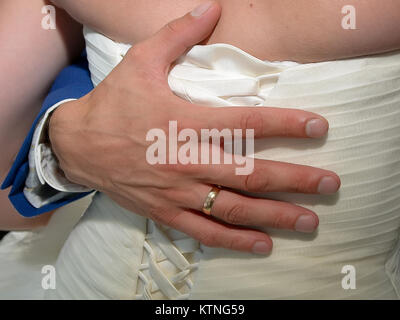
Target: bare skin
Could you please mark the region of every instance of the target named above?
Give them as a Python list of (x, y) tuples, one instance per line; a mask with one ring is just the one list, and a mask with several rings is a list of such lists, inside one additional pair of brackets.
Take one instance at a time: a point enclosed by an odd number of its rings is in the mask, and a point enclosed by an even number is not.
[[(332, 60), (400, 49), (400, 2), (396, 0), (329, 0), (217, 0), (222, 8), (222, 15), (214, 31), (204, 43), (228, 43), (236, 46), (263, 60), (309, 62)], [(117, 41), (134, 44), (147, 39), (170, 21), (183, 15), (202, 2), (202, 0), (119, 0), (110, 5), (108, 0), (53, 0), (54, 3), (64, 8), (78, 21), (99, 31)], [(357, 30), (346, 30), (342, 28), (342, 8), (347, 5), (352, 5), (356, 8)]]
[[(243, 19), (226, 14), (213, 31), (203, 25), (207, 20), (212, 21), (219, 17), (220, 9), (236, 3), (221, 1), (221, 6), (215, 5), (199, 18), (188, 15), (169, 23), (159, 32), (152, 36), (163, 16), (167, 20), (176, 17), (166, 14), (168, 7), (163, 5), (162, 15), (157, 15), (157, 10), (141, 10), (142, 6), (154, 6), (155, 2), (138, 2), (120, 1), (116, 6), (108, 7), (107, 3), (88, 0), (75, 11), (73, 3), (66, 0), (62, 6), (78, 20), (116, 40), (135, 44), (121, 64), (91, 93), (79, 101), (66, 104), (56, 111), (50, 123), (50, 137), (54, 150), (60, 161), (60, 165), (70, 180), (104, 192), (125, 208), (182, 231), (208, 246), (220, 247), (265, 254), (272, 249), (272, 241), (267, 235), (247, 227), (260, 226), (311, 232), (317, 227), (318, 221), (315, 213), (290, 204), (246, 197), (224, 189), (217, 199), (212, 212), (220, 221), (210, 219), (199, 213), (204, 198), (212, 184), (254, 192), (271, 192), (275, 191), (309, 193), (321, 193), (321, 182), (324, 176), (334, 181), (328, 193), (336, 192), (341, 182), (334, 173), (307, 167), (257, 160), (255, 173), (243, 179), (235, 177), (230, 166), (204, 168), (188, 166), (162, 166), (149, 168), (143, 157), (147, 146), (143, 139), (143, 133), (153, 127), (164, 128), (172, 115), (184, 128), (247, 128), (248, 122), (242, 120), (252, 114), (250, 127), (257, 126), (256, 135), (262, 137), (281, 135), (303, 137), (305, 132), (304, 122), (296, 122), (296, 116), (311, 119), (308, 115), (293, 114), (293, 110), (285, 115), (270, 108), (255, 108), (246, 115), (240, 110), (228, 109), (210, 112), (209, 108), (179, 103), (169, 90), (166, 79), (171, 64), (191, 46), (197, 43), (227, 42), (238, 46), (262, 59), (287, 60), (285, 53), (292, 51), (285, 47), (286, 41), (266, 41), (270, 48), (276, 46), (276, 52), (268, 51), (261, 56), (261, 51), (267, 48), (260, 45), (262, 38), (251, 40), (252, 45), (246, 46), (246, 41), (258, 30), (274, 31), (267, 22), (250, 29), (251, 33), (232, 33), (232, 23)], [(309, 32), (303, 42), (294, 42), (291, 50), (299, 54), (289, 59), (304, 62), (346, 57), (390, 50), (396, 48), (391, 42), (377, 45), (376, 51), (362, 44), (368, 33), (359, 34), (360, 41), (353, 45), (351, 53), (346, 49), (334, 51), (338, 41), (344, 47), (355, 39), (344, 39), (340, 23), (331, 33), (332, 37), (323, 37), (317, 32)], [(284, 28), (275, 34), (286, 39), (295, 29)], [(163, 101), (166, 105), (175, 107), (163, 112), (155, 101)], [(291, 130), (283, 132), (282, 119), (292, 122)], [(297, 228), (301, 217), (307, 217), (308, 225), (304, 228)], [(149, 20), (133, 15), (123, 17), (127, 11), (145, 15)], [(91, 143), (92, 148), (88, 149), (86, 142), (101, 140), (101, 146)], [(333, 7), (322, 7), (326, 15), (332, 14)], [(318, 51), (312, 45), (317, 38), (322, 49)], [(101, 148), (104, 154), (101, 159), (94, 157)], [(147, 22), (147, 33), (139, 30)], [(136, 112), (133, 118), (129, 111), (133, 106)], [(126, 20), (126, 34), (118, 31), (123, 29)], [(235, 35), (236, 43), (229, 36), (230, 32)], [(132, 101), (133, 105), (126, 107), (125, 101)], [(279, 177), (273, 177), (273, 172), (280, 172)], [(246, 12), (237, 7), (235, 12)], [(144, 93), (152, 91), (151, 98)], [(84, 123), (74, 121), (84, 118)], [(369, 13), (364, 6), (363, 14)], [(149, 114), (158, 114), (156, 119)], [(333, 50), (331, 57), (326, 54)], [(269, 2), (280, 7), (277, 2)], [(102, 119), (108, 119), (106, 125)], [(115, 164), (111, 169), (109, 163)]]
[[(0, 0), (0, 41), (2, 45), (0, 64), (0, 99), (1, 103), (0, 112), (0, 143), (1, 147), (0, 166), (0, 181), (3, 181), (13, 162), (15, 157), (33, 122), (40, 109), (42, 101), (46, 95), (55, 77), (83, 48), (83, 42), (81, 36), (81, 26), (75, 22), (62, 10), (58, 10), (58, 29), (51, 32), (42, 29), (40, 22), (42, 18), (41, 8), (50, 2), (42, 0), (27, 1), (23, 0)], [(13, 208), (8, 198), (9, 190), (0, 190), (0, 230), (20, 230), (36, 228), (45, 225), (52, 214), (47, 214), (34, 218), (24, 218)]]
[[(253, 1), (252, 6), (244, 1), (219, 1), (224, 10), (219, 24), (204, 43), (226, 42), (235, 45), (262, 59), (279, 60), (296, 60), (302, 62), (326, 60), (392, 50), (399, 47), (395, 23), (382, 23), (376, 37), (371, 36), (374, 23), (367, 24), (355, 38), (346, 37), (338, 21), (334, 19), (332, 23), (325, 17), (334, 17), (336, 13), (342, 18), (340, 11), (343, 1), (331, 2), (334, 6), (322, 5), (322, 0), (307, 6), (311, 1)], [(88, 25), (116, 40), (122, 42), (137, 43), (153, 34), (162, 26), (172, 19), (190, 10), (198, 1), (175, 1), (168, 6), (168, 1), (117, 1), (111, 6), (104, 0), (86, 0), (78, 3), (74, 1), (61, 0), (56, 3), (61, 5), (79, 21)], [(237, 250), (249, 251), (256, 240), (270, 241), (266, 236), (254, 231), (230, 228), (215, 224), (207, 224), (202, 217), (186, 215), (175, 211), (174, 217), (160, 217), (154, 208), (146, 210), (152, 213), (154, 218), (183, 230), (207, 244), (213, 246), (230, 247)], [(293, 229), (298, 215), (307, 213), (297, 208), (297, 213), (283, 219), (278, 210), (269, 220), (259, 212), (248, 224), (268, 225)], [(310, 173), (308, 186), (297, 186), (296, 192), (317, 192), (319, 178), (326, 174), (334, 177), (333, 173), (313, 171), (315, 176)], [(244, 224), (234, 211), (221, 206), (219, 210), (222, 218), (231, 223)], [(393, 13), (394, 17), (383, 21), (394, 21), (397, 3), (388, 1), (389, 5), (384, 7), (384, 15)], [(366, 5), (359, 9), (360, 13), (366, 16), (371, 12), (377, 13), (378, 1), (370, 1), (369, 4), (377, 7), (372, 11)], [(144, 53), (151, 53), (142, 49), (142, 56), (135, 54), (126, 65), (143, 62)], [(137, 206), (133, 206), (128, 196), (118, 202), (138, 213)], [(286, 184), (291, 181), (289, 176), (285, 184), (275, 185), (275, 191), (293, 189), (293, 179), (291, 186)], [(304, 136), (304, 114), (303, 119), (299, 124), (297, 131), (286, 135)], [(245, 210), (261, 208), (267, 204), (253, 201), (251, 206), (249, 202)], [(191, 205), (195, 204), (197, 210), (200, 203), (195, 203), (204, 198), (205, 191), (194, 197)], [(88, 105), (88, 101), (94, 101), (94, 97), (101, 97), (101, 91), (97, 94), (90, 95), (91, 99), (84, 99), (80, 103)], [(200, 227), (217, 232), (202, 234), (198, 234)], [(187, 198), (187, 193), (178, 197), (176, 189), (174, 197), (170, 191), (169, 198)], [(176, 23), (169, 25), (168, 30), (180, 30)], [(381, 34), (391, 30), (384, 42)], [(69, 170), (72, 179), (80, 174)], [(76, 182), (85, 182), (85, 177), (79, 176)], [(92, 181), (86, 181), (88, 185), (98, 186)], [(188, 224), (193, 224), (192, 231), (187, 229)], [(239, 181), (231, 181), (235, 186), (239, 186)], [(171, 61), (167, 59), (164, 68), (168, 66)], [(285, 10), (288, 6), (298, 10)], [(297, 168), (296, 181), (300, 181)], [(304, 18), (311, 12), (315, 14), (310, 17)], [(107, 187), (98, 185), (100, 191)], [(322, 21), (323, 30), (314, 26), (321, 26)], [(153, 199), (145, 202), (154, 203)], [(244, 216), (246, 212), (238, 212)], [(293, 7), (295, 2), (299, 7)], [(278, 127), (275, 133), (279, 135)], [(225, 199), (221, 193), (220, 199)], [(283, 225), (277, 225), (278, 220)], [(318, 2), (322, 6), (315, 6)], [(266, 14), (270, 19), (265, 19)], [(285, 19), (281, 17), (286, 14)]]
[[(216, 108), (195, 105), (179, 98), (172, 93), (167, 82), (168, 72), (172, 63), (193, 45), (200, 42), (210, 34), (219, 18), (221, 8), (213, 2), (210, 8), (200, 16), (187, 15), (173, 21), (147, 40), (137, 44), (127, 53), (124, 60), (89, 94), (78, 100), (66, 103), (56, 110), (50, 120), (49, 135), (53, 149), (59, 161), (60, 166), (69, 180), (102, 191), (128, 210), (184, 232), (206, 245), (264, 254), (270, 252), (273, 243), (267, 234), (251, 229), (254, 225), (308, 232), (313, 232), (318, 224), (318, 218), (312, 211), (289, 203), (246, 197), (227, 189), (221, 191), (211, 212), (219, 221), (200, 213), (205, 198), (212, 184), (236, 189), (256, 192), (283, 191), (301, 193), (335, 193), (340, 185), (340, 179), (335, 173), (316, 168), (262, 160), (255, 160), (255, 170), (248, 176), (235, 176), (234, 165), (150, 165), (146, 160), (146, 151), (150, 143), (145, 138), (147, 132), (154, 127), (166, 130), (171, 119), (177, 120), (179, 128), (190, 128), (199, 132), (203, 128), (254, 129), (256, 138), (277, 136), (311, 138), (321, 137), (326, 134), (328, 127), (326, 120), (319, 115), (299, 110), (266, 107)], [(318, 124), (318, 130), (308, 130), (314, 121)], [(305, 217), (307, 226), (303, 224)]]

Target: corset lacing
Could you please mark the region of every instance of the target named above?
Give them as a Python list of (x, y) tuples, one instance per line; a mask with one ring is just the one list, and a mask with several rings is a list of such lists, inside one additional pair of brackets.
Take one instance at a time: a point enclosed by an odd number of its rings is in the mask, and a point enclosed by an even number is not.
[[(180, 300), (189, 298), (189, 290), (193, 287), (192, 274), (197, 267), (199, 263), (193, 263), (194, 255), (199, 249), (199, 242), (181, 233), (156, 224), (152, 221), (148, 219), (148, 232), (145, 237), (142, 263), (139, 269), (138, 277), (141, 283), (138, 284), (138, 291), (141, 291), (136, 295), (136, 299), (152, 300), (160, 297), (160, 292), (167, 299)], [(167, 232), (174, 232), (172, 236)], [(173, 241), (172, 238), (178, 238)], [(154, 297), (157, 292), (158, 296)]]

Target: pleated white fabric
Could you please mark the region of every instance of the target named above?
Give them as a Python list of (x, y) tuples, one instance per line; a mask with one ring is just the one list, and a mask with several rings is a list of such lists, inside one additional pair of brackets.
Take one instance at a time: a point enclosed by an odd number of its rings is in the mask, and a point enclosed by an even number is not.
[[(176, 95), (194, 103), (220, 107), (247, 105), (297, 108), (318, 113), (327, 118), (330, 124), (329, 137), (319, 140), (274, 138), (256, 142), (256, 157), (320, 167), (337, 172), (343, 181), (339, 194), (333, 196), (280, 194), (271, 194), (266, 197), (291, 201), (311, 209), (320, 216), (319, 231), (311, 235), (278, 230), (267, 230), (274, 240), (274, 251), (266, 257), (201, 246), (181, 233), (156, 226), (145, 219), (121, 208), (104, 195), (97, 194), (85, 215), (70, 235), (60, 254), (56, 265), (58, 277), (57, 290), (47, 292), (47, 299), (68, 298), (155, 299), (159, 298), (228, 299), (398, 299), (400, 295), (400, 58), (400, 52), (360, 58), (303, 65), (290, 62), (273, 63), (260, 60), (226, 43), (204, 46), (196, 46), (180, 59), (169, 75), (169, 85)], [(101, 82), (122, 59), (129, 46), (116, 43), (86, 27), (84, 31), (92, 80), (95, 85)], [(356, 273), (356, 290), (346, 290), (342, 287), (343, 267), (354, 266)]]
[[(342, 188), (337, 196), (274, 194), (269, 197), (292, 201), (316, 211), (320, 218), (320, 228), (316, 234), (308, 235), (268, 229), (275, 241), (274, 252), (267, 258), (225, 250), (202, 247), (202, 254), (198, 255), (199, 264), (190, 298), (224, 299), (245, 298), (276, 299), (285, 298), (354, 298), (397, 298), (400, 292), (399, 267), (400, 183), (400, 53), (395, 53), (338, 61), (302, 65), (291, 62), (272, 63), (260, 60), (226, 43), (207, 46), (196, 46), (180, 59), (169, 75), (169, 84), (174, 93), (190, 102), (213, 106), (232, 106), (249, 105), (299, 108), (321, 114), (331, 122), (329, 136), (324, 140), (292, 139), (270, 139), (256, 142), (256, 157), (322, 167), (337, 172), (342, 180)], [(86, 28), (85, 35), (93, 82), (96, 86), (123, 57), (129, 46), (119, 44)], [(354, 266), (356, 271), (356, 290), (343, 290), (341, 269), (347, 265)]]
[[(211, 105), (256, 105), (297, 108), (318, 113), (327, 118), (330, 124), (329, 137), (323, 141), (300, 139), (270, 139), (256, 142), (256, 157), (309, 165), (335, 171), (341, 176), (342, 188), (337, 196), (275, 194), (268, 197), (294, 202), (314, 210), (320, 216), (320, 225), (317, 235), (304, 235), (268, 229), (274, 240), (274, 252), (267, 258), (257, 258), (251, 255), (210, 248), (204, 248), (191, 298), (264, 298), (269, 299), (292, 298), (354, 298), (397, 298), (400, 292), (399, 263), (399, 243), (400, 201), (400, 56), (398, 52), (378, 56), (330, 62), (289, 66), (280, 71), (268, 63), (260, 61), (233, 47), (224, 44), (193, 48), (171, 73), (170, 82), (172, 89), (180, 96), (195, 103)], [(357, 274), (357, 290), (343, 290), (341, 269), (347, 265), (354, 266)]]

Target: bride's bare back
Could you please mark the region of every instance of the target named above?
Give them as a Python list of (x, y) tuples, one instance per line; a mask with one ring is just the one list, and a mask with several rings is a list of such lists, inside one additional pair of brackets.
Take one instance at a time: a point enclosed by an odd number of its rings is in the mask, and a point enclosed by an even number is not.
[[(238, 47), (261, 59), (276, 60), (292, 60), (300, 62), (322, 61), (369, 54), (400, 49), (400, 2), (396, 0), (369, 0), (365, 1), (345, 0), (218, 0), (223, 9), (220, 21), (207, 43), (228, 43)], [(204, 0), (119, 0), (111, 2), (106, 0), (55, 0), (54, 3), (64, 8), (76, 19), (117, 41), (132, 43), (136, 43), (149, 37), (170, 21), (186, 13)], [(356, 30), (342, 28), (342, 22), (347, 14), (342, 11), (344, 6), (354, 6)]]

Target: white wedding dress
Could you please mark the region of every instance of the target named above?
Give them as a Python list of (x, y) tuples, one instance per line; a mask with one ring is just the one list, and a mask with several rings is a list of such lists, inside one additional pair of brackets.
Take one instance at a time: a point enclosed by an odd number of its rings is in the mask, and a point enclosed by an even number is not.
[[(45, 230), (33, 233), (10, 233), (0, 247), (0, 298), (12, 297), (58, 299), (312, 299), (399, 299), (400, 293), (400, 52), (367, 57), (311, 64), (262, 61), (231, 45), (217, 44), (205, 46), (196, 46), (180, 59), (170, 73), (169, 82), (171, 89), (179, 96), (195, 103), (219, 107), (247, 105), (297, 108), (319, 113), (330, 121), (330, 130), (327, 139), (322, 140), (274, 138), (256, 142), (256, 157), (309, 165), (335, 171), (342, 179), (341, 191), (335, 196), (275, 194), (268, 197), (291, 201), (314, 210), (320, 217), (320, 227), (314, 235), (278, 230), (268, 230), (274, 241), (274, 251), (266, 257), (203, 246), (178, 231), (157, 226), (149, 220), (121, 208), (104, 194), (97, 193), (89, 208), (77, 223), (58, 253), (59, 249), (70, 229), (64, 222), (68, 220), (70, 225), (76, 221), (58, 212)], [(117, 43), (85, 27), (88, 58), (93, 82), (97, 86), (121, 60), (130, 46)], [(56, 263), (56, 290), (40, 290), (41, 265)], [(342, 287), (343, 266), (354, 266), (356, 288), (347, 290)], [(36, 242), (48, 244), (39, 251)]]

